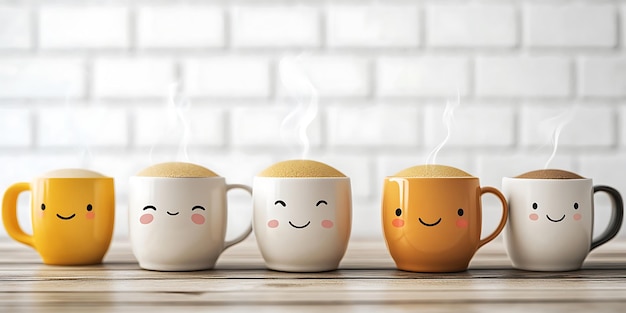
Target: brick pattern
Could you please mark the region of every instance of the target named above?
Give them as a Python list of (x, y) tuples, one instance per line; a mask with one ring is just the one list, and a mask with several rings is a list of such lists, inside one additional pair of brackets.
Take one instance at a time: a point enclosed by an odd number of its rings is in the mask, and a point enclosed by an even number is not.
[[(254, 175), (276, 161), (305, 156), (333, 165), (352, 178), (354, 201), (354, 236), (380, 237), (380, 192), (383, 178), (409, 166), (424, 163), (433, 148), (443, 141), (448, 131), (443, 121), (446, 103), (456, 104), (448, 141), (436, 156), (436, 162), (459, 167), (481, 178), (482, 184), (500, 186), (501, 178), (544, 167), (553, 150), (554, 130), (562, 126), (557, 153), (549, 166), (571, 170), (594, 179), (594, 183), (612, 185), (626, 193), (626, 181), (622, 175), (626, 164), (626, 6), (622, 1), (384, 1), (231, 1), (85, 2), (72, 0), (49, 3), (38, 1), (0, 1), (0, 191), (16, 182), (59, 167), (88, 167), (115, 177), (118, 195), (118, 236), (126, 235), (126, 197), (128, 177), (151, 163), (172, 160), (186, 160), (206, 165), (231, 181), (250, 184)], [(247, 197), (234, 196), (236, 206), (247, 206)], [(606, 211), (600, 207), (598, 221), (606, 221)], [(487, 226), (498, 218), (486, 213)], [(21, 219), (29, 218), (24, 208)]]

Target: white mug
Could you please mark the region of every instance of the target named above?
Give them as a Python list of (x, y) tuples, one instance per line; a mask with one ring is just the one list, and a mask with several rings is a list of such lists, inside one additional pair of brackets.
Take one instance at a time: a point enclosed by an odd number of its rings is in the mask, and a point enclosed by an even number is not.
[(240, 235), (231, 241), (225, 241), (227, 218), (227, 205), (226, 194), (229, 189), (240, 188), (252, 194), (251, 188), (244, 185), (226, 185), (224, 177), (202, 177), (196, 178), (182, 177), (178, 178), (160, 177), (132, 176), (130, 180), (129, 207), (129, 230), (133, 253), (143, 269), (163, 271), (184, 271), (201, 270), (213, 268), (219, 255), (227, 248), (245, 239), (252, 231), (251, 225)]
[[(623, 206), (622, 199), (618, 191), (608, 186), (593, 186), (591, 178), (563, 179), (513, 178), (504, 177), (502, 183), (502, 190), (509, 203), (509, 220), (504, 231), (504, 236), (507, 252), (515, 268), (534, 271), (565, 271), (579, 269), (590, 251), (612, 239), (618, 232), (621, 226), (623, 217)], [(594, 212), (594, 201), (593, 197), (596, 192), (606, 192), (612, 200), (612, 218), (607, 228), (597, 239), (592, 239)]]
[(351, 186), (349, 177), (312, 177), (300, 178), (262, 177), (256, 176), (253, 182), (253, 226), (258, 245), (267, 267), (274, 270), (290, 272), (316, 272), (333, 270), (337, 268), (347, 248), (351, 230)]

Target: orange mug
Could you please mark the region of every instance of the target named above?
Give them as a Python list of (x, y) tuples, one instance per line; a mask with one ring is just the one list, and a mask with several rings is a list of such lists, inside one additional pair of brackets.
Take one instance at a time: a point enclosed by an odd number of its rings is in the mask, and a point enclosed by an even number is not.
[[(482, 246), (496, 238), (504, 227), (508, 217), (508, 207), (505, 197), (494, 187), (480, 187), (479, 178), (470, 176), (456, 177), (403, 177), (395, 176), (385, 178), (382, 205), (382, 215), (384, 234), (388, 249), (398, 269), (416, 272), (457, 272), (466, 270), (475, 252)], [(503, 213), (499, 225), (490, 235), (483, 239), (480, 238), (482, 222), (481, 196), (486, 193), (491, 193), (498, 197), (502, 204)]]

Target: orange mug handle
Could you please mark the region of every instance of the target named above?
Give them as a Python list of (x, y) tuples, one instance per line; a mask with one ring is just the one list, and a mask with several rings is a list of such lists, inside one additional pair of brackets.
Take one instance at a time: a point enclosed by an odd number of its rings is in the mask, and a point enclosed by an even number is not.
[(491, 187), (481, 187), (481, 197), (486, 193), (491, 193), (498, 197), (502, 204), (502, 216), (500, 222), (498, 226), (490, 235), (485, 238), (480, 240), (478, 248), (482, 247), (482, 246), (496, 238), (500, 233), (503, 229), (507, 221), (508, 217), (509, 210), (507, 200), (501, 192), (495, 188)]
[(17, 200), (20, 193), (31, 190), (30, 184), (28, 183), (22, 182), (11, 185), (6, 191), (3, 198), (2, 209), (2, 218), (4, 226), (8, 234), (15, 240), (24, 244), (34, 247), (33, 238), (32, 236), (25, 233), (19, 225), (17, 217)]

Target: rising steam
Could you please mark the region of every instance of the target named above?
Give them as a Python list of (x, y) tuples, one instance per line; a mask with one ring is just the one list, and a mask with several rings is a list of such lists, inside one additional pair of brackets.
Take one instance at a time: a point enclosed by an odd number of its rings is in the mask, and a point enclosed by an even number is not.
[(78, 116), (76, 105), (71, 103), (70, 99), (71, 97), (70, 93), (75, 86), (71, 84), (66, 87), (64, 94), (64, 113), (66, 120), (61, 123), (66, 125), (65, 126), (67, 133), (74, 137), (74, 138), (69, 141), (77, 145), (78, 162), (80, 167), (87, 168), (89, 162), (94, 158), (90, 147), (90, 139), (87, 130), (90, 127), (94, 127), (94, 125), (85, 125), (81, 123), (82, 119)]
[(184, 93), (180, 84), (175, 82), (168, 86), (168, 99), (166, 109), (164, 113), (167, 120), (167, 125), (163, 130), (162, 134), (156, 139), (150, 150), (150, 162), (152, 163), (153, 154), (155, 148), (160, 141), (164, 141), (166, 136), (182, 132), (179, 142), (176, 160), (189, 162), (188, 147), (191, 133), (190, 124), (187, 118), (186, 114), (191, 105), (190, 101)]
[(176, 114), (178, 120), (182, 126), (182, 137), (179, 145), (177, 159), (185, 161), (189, 161), (188, 148), (189, 141), (191, 132), (189, 122), (185, 115), (185, 111), (188, 111), (190, 106), (190, 101), (183, 92), (180, 84), (176, 83), (172, 83), (170, 87), (170, 106), (172, 106)]
[(316, 117), (318, 110), (318, 93), (304, 69), (304, 61), (301, 54), (295, 57), (288, 56), (282, 58), (279, 64), (279, 72), (280, 80), (289, 98), (294, 99), (297, 105), (283, 120), (280, 127), (280, 131), (283, 142), (291, 142), (294, 135), (302, 147), (301, 158), (306, 158), (310, 148), (310, 141), (307, 132), (308, 128)]
[(558, 148), (559, 138), (561, 133), (563, 129), (572, 119), (575, 114), (575, 108), (572, 109), (559, 115), (544, 121), (544, 123), (548, 123), (552, 124), (554, 123), (558, 123), (554, 130), (553, 130), (551, 139), (553, 147), (552, 152), (549, 158), (545, 164), (543, 169), (548, 169), (549, 165), (554, 158), (556, 154)]
[(442, 119), (447, 131), (447, 133), (443, 141), (436, 146), (427, 157), (427, 164), (436, 164), (436, 159), (437, 155), (442, 148), (448, 141), (451, 135), (452, 126), (454, 119), (454, 112), (456, 108), (460, 106), (460, 91), (457, 91), (457, 97), (456, 101), (451, 101), (447, 100)]

